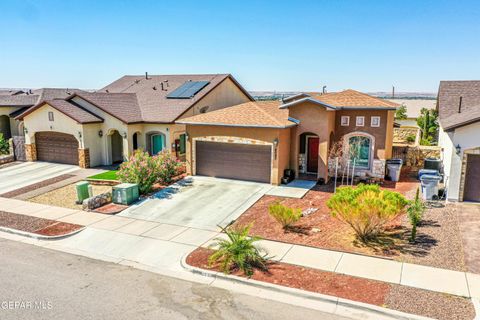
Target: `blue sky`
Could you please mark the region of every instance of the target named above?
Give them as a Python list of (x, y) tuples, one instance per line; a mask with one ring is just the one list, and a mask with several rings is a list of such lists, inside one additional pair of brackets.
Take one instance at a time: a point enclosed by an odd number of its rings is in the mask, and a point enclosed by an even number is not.
[(319, 90), (326, 84), (330, 91), (351, 88), (366, 91), (389, 91), (394, 84), (398, 91), (436, 92), (439, 80), (454, 79), (480, 79), (480, 3), (476, 1), (379, 1), (320, 1), (208, 1), (121, 1), (48, 1), (0, 0), (0, 87), (65, 87), (98, 88), (125, 74), (141, 74), (147, 71), (152, 74), (197, 73), (232, 73), (248, 90)]

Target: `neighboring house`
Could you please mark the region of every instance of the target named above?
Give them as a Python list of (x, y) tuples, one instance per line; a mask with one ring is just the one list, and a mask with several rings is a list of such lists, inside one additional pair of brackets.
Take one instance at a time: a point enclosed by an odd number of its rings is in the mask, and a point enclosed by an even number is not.
[(187, 126), (187, 169), (190, 174), (249, 180), (276, 184), (280, 184), (285, 169), (294, 169), (297, 176), (310, 175), (317, 179), (328, 179), (328, 158), (329, 150), (335, 142), (341, 141), (346, 152), (352, 144), (361, 145), (357, 163), (356, 172), (364, 172), (383, 178), (385, 170), (385, 159), (391, 158), (394, 120), (394, 115), (397, 104), (352, 90), (346, 90), (338, 93), (314, 94), (303, 93), (278, 101), (259, 101), (246, 103), (176, 121)]
[[(394, 129), (394, 145), (419, 145), (421, 136), (421, 128), (417, 125), (417, 120), (421, 115), (421, 111), (423, 108), (430, 109), (436, 109), (436, 99), (389, 99), (387, 100), (402, 106), (405, 106), (407, 111), (407, 118), (400, 120), (395, 118), (395, 122), (400, 126)], [(415, 138), (414, 142), (408, 141), (410, 136)]]
[(437, 110), (438, 110), (440, 127), (439, 134), (439, 144), (442, 148), (445, 177), (447, 192), (447, 199), (451, 201), (469, 201), (480, 202), (480, 81), (441, 81), (439, 86)]
[(5, 90), (0, 90), (0, 131), (6, 138), (10, 138), (14, 136), (24, 136), (23, 127), (23, 122), (15, 119), (15, 118), (29, 108), (39, 103), (44, 100), (58, 98), (65, 98), (75, 92), (75, 89), (44, 88), (42, 89), (24, 91), (19, 89)]
[(84, 167), (113, 164), (124, 161), (135, 149), (143, 148), (154, 154), (166, 149), (171, 150), (181, 157), (185, 150), (185, 126), (174, 124), (175, 120), (253, 100), (237, 81), (230, 74), (185, 75), (125, 76), (96, 92), (74, 91), (64, 97), (45, 97), (16, 116), (17, 120), (24, 121), (26, 160), (33, 161), (38, 160), (74, 164)]

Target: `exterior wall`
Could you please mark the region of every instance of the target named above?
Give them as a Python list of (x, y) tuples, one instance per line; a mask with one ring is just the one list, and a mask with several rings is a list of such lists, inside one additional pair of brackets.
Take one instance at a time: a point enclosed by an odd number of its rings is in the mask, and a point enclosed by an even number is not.
[(180, 117), (179, 119), (189, 117), (195, 115), (200, 114), (203, 108), (208, 107), (207, 112), (208, 112), (235, 105), (250, 101), (249, 97), (245, 95), (231, 79), (227, 78), (214, 89), (209, 93), (205, 96), (198, 102), (193, 107)]
[(319, 137), (318, 173), (316, 177), (328, 180), (328, 152), (330, 145), (330, 133), (334, 131), (335, 121), (335, 111), (330, 111), (325, 108), (309, 102), (306, 102), (289, 108), (289, 116), (301, 121), (299, 125), (291, 129), (291, 138), (290, 161), (291, 166), (295, 171), (298, 178), (299, 171), (300, 136), (304, 133), (312, 133)]
[[(455, 129), (453, 132), (445, 132), (441, 127), (439, 131), (439, 146), (442, 147), (442, 151), (445, 175), (448, 186), (447, 193), (447, 199), (450, 201), (463, 201), (463, 186), (464, 182), (466, 154), (472, 153), (476, 153), (478, 148), (480, 148), (480, 142), (479, 138), (480, 134), (480, 123), (478, 122)], [(462, 148), (460, 154), (457, 154), (456, 149), (457, 144)]]
[(258, 144), (273, 145), (273, 141), (277, 138), (279, 142), (276, 151), (276, 158), (274, 151), (272, 158), (271, 183), (276, 185), (281, 183), (281, 179), (284, 169), (289, 168), (289, 149), (290, 151), (289, 129), (248, 128), (213, 126), (193, 126), (187, 125), (187, 131), (188, 135), (187, 144), (187, 152), (186, 159), (187, 173), (195, 175), (195, 141), (202, 140), (235, 143)]
[[(60, 132), (72, 135), (79, 141), (79, 148), (84, 148), (83, 139), (79, 137), (83, 135), (83, 129), (81, 124), (79, 124), (74, 120), (48, 105), (45, 105), (24, 118), (24, 126), (27, 132), (25, 135), (25, 144), (35, 144), (35, 133), (40, 132), (46, 132), (51, 131), (56, 132)], [(54, 116), (54, 121), (49, 121), (48, 114), (49, 112), (53, 112)]]
[[(393, 122), (394, 112), (386, 110), (340, 110), (336, 112), (335, 127), (335, 137), (336, 141), (341, 141), (342, 137), (347, 134), (353, 132), (364, 132), (375, 137), (374, 154), (374, 159), (386, 159), (390, 158), (392, 153), (393, 131)], [(371, 127), (371, 116), (380, 116), (380, 127)], [(349, 126), (340, 126), (341, 116), (350, 116), (350, 122)], [(356, 126), (356, 116), (365, 116), (365, 126)]]

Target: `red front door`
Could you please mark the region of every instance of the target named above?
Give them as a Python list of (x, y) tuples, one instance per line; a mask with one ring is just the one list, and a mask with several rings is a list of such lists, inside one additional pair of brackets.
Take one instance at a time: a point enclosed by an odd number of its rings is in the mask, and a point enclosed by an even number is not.
[(309, 137), (307, 138), (308, 148), (307, 168), (307, 172), (318, 172), (318, 160), (319, 142), (319, 138), (317, 137)]

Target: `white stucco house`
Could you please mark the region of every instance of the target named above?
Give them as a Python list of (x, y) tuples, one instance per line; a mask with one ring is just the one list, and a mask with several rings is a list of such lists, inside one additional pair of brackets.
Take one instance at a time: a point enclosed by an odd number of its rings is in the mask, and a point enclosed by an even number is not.
[(441, 81), (439, 89), (437, 108), (439, 115), (440, 130), (439, 131), (439, 144), (442, 148), (442, 154), (446, 179), (447, 197), (448, 201), (463, 201), (480, 202), (480, 81)]
[(92, 167), (122, 162), (136, 149), (143, 149), (155, 154), (165, 149), (170, 150), (181, 158), (185, 153), (185, 125), (174, 124), (176, 120), (253, 100), (246, 90), (229, 74), (175, 75), (146, 75), (139, 76), (124, 76), (96, 92), (88, 92), (80, 90), (68, 90), (67, 94), (44, 98), (38, 97), (34, 104), (23, 108), (14, 114), (14, 120), (20, 124), (25, 138), (25, 156), (27, 161), (39, 160), (79, 165), (81, 167)]

